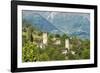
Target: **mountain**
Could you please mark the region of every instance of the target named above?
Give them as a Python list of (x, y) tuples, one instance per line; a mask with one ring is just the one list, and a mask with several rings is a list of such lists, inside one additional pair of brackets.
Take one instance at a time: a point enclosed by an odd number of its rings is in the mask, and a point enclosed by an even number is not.
[(71, 36), (77, 36), (81, 38), (89, 39), (90, 37), (90, 22), (89, 18), (90, 20), (89, 14), (83, 13), (73, 13), (57, 12), (41, 12), (37, 11), (36, 13), (34, 10), (32, 14), (32, 11), (27, 12), (29, 11), (27, 11), (25, 14), (25, 10), (23, 14), (23, 19), (24, 19), (28, 22), (30, 23), (35, 27), (44, 32), (48, 32), (56, 34), (67, 34)]
[(31, 24), (36, 28), (43, 32), (49, 32), (55, 34), (63, 34), (61, 33), (63, 32), (58, 29), (51, 23), (43, 17), (41, 15), (34, 13), (35, 14), (30, 14), (26, 16), (23, 16), (23, 20), (27, 21), (26, 22)]
[(90, 37), (90, 15), (87, 13), (75, 13), (67, 12), (69, 13), (61, 12), (52, 12), (47, 16), (48, 18), (47, 17), (48, 21), (51, 21), (49, 22), (53, 23), (53, 25), (57, 27), (58, 28), (60, 28), (58, 29), (62, 31), (66, 34), (68, 34), (72, 36), (74, 35), (75, 36), (79, 36), (77, 37), (89, 39)]

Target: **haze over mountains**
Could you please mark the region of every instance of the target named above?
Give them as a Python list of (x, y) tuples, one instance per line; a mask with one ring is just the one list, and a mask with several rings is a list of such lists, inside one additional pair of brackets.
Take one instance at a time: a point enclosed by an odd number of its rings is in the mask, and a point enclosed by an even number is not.
[(87, 13), (73, 13), (69, 12), (71, 13), (67, 12), (69, 13), (61, 12), (49, 12), (41, 11), (43, 12), (39, 11), (29, 11), (23, 10), (22, 12), (22, 16), (23, 20), (24, 20), (31, 24), (35, 27), (39, 29), (40, 31), (53, 33), (56, 34), (67, 34), (71, 36), (77, 36), (81, 38), (89, 39), (90, 37), (90, 15)]

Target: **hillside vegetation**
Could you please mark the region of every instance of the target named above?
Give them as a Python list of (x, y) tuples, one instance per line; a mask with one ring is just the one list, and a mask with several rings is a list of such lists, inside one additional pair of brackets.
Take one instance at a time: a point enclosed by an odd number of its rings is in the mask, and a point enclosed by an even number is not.
[[(22, 30), (22, 61), (25, 62), (30, 62), (45, 61), (50, 61), (65, 60), (73, 60), (88, 59), (90, 58), (90, 40), (88, 39), (82, 39), (76, 36), (71, 36), (64, 34), (63, 35), (57, 34), (52, 34), (47, 32), (43, 32), (38, 29), (34, 27), (30, 24), (26, 23), (23, 23)], [(47, 33), (48, 37), (48, 39), (47, 44), (43, 44), (43, 36), (42, 38), (43, 33)], [(65, 39), (69, 39), (70, 44), (68, 45), (70, 45), (70, 49), (65, 48)]]

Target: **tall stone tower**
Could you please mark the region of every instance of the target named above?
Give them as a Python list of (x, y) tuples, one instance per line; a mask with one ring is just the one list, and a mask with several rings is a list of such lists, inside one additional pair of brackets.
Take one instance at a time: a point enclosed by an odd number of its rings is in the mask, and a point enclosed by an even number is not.
[(69, 44), (69, 39), (65, 39), (65, 48), (67, 48), (69, 50), (70, 49)]
[(45, 32), (43, 32), (43, 44), (46, 45), (47, 45), (47, 40), (48, 36), (47, 38), (47, 33)]

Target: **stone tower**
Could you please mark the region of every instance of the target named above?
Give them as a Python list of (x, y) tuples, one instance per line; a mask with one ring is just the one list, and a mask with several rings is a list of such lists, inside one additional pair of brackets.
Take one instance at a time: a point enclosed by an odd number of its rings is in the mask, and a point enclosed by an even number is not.
[(45, 32), (43, 32), (43, 44), (46, 45), (47, 45), (47, 40), (48, 36), (47, 38), (47, 33)]
[(65, 48), (67, 48), (69, 50), (70, 49), (69, 44), (69, 39), (65, 39)]

